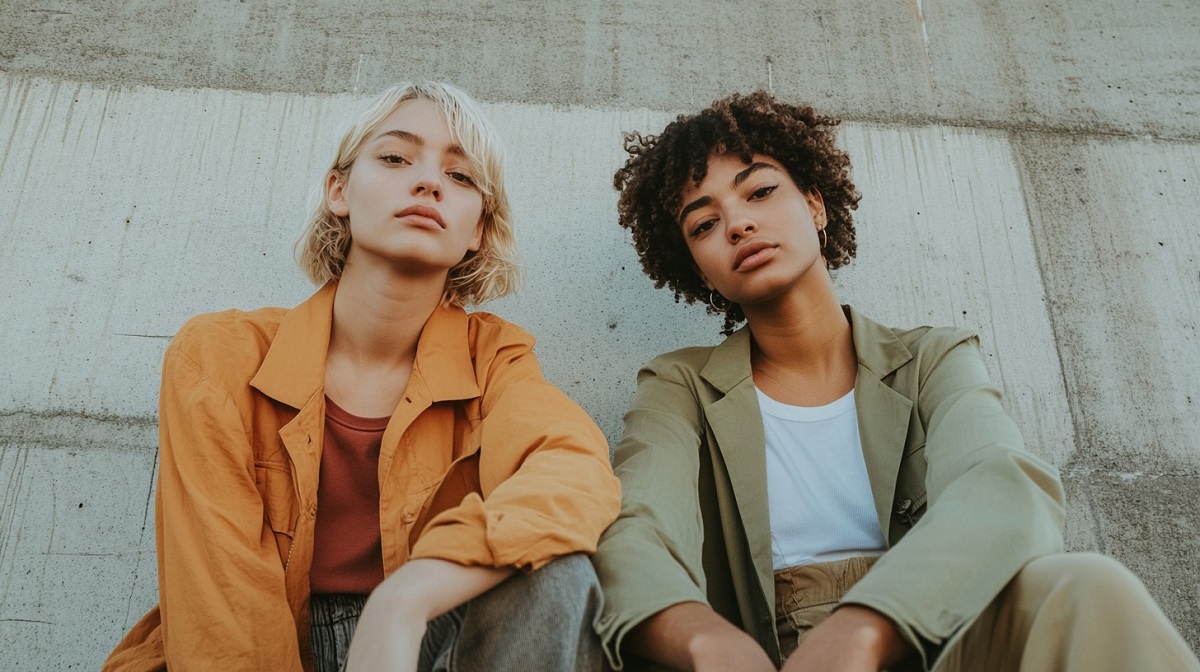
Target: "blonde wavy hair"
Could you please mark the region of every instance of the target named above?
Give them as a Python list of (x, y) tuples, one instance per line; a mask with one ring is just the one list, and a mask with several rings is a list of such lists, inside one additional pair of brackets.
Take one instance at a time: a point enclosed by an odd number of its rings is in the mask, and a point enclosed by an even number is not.
[(483, 232), (479, 250), (466, 255), (462, 261), (450, 269), (442, 300), (446, 304), (460, 306), (478, 304), (510, 294), (518, 288), (521, 278), (507, 195), (503, 180), (503, 152), (496, 132), (476, 102), (466, 93), (449, 84), (436, 82), (405, 83), (388, 88), (365, 106), (343, 133), (332, 164), (313, 193), (311, 212), (304, 230), (296, 244), (297, 263), (316, 285), (340, 278), (351, 244), (350, 219), (332, 213), (325, 199), (325, 188), (330, 175), (345, 178), (370, 134), (399, 107), (412, 100), (425, 99), (437, 105), (448, 120), (451, 137), (465, 151), (483, 199)]

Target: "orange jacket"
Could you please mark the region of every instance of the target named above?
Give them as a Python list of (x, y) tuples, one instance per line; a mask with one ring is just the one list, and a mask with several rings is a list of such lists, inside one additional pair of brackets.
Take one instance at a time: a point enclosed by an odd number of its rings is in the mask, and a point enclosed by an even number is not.
[[(166, 352), (160, 401), (160, 456), (156, 520), (160, 604), (136, 624), (106, 661), (105, 670), (312, 670), (308, 615), (309, 585), (324, 418), (324, 370), (336, 283), (330, 283), (293, 310), (228, 311), (194, 317), (181, 330)], [(594, 550), (601, 531), (616, 517), (620, 503), (619, 484), (611, 472), (605, 438), (586, 414), (559, 390), (543, 380), (527, 332), (493, 315), (443, 307), (434, 311), (422, 331), (410, 383), (384, 434), (379, 461), (381, 536), (385, 576), (415, 557), (439, 558), (469, 565), (514, 566), (529, 572), (566, 553)]]

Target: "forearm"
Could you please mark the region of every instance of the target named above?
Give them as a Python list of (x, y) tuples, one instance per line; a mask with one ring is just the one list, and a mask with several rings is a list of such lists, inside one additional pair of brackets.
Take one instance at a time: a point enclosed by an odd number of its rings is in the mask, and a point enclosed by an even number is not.
[(349, 653), (346, 669), (353, 672), (389, 669), (401, 672), (415, 672), (422, 639), (428, 622), (491, 589), (513, 574), (514, 569), (462, 565), (439, 559), (423, 558), (409, 561), (385, 580), (372, 594), (362, 612)]
[(512, 575), (515, 570), (510, 567), (499, 568), (479, 566), (467, 566), (444, 560), (431, 558), (418, 558), (408, 562), (386, 579), (371, 595), (371, 600), (389, 608), (401, 610), (425, 623), (488, 591)]
[(667, 608), (651, 616), (630, 631), (625, 643), (628, 653), (679, 670), (717, 670), (722, 669), (775, 670), (765, 652), (752, 638), (719, 615), (710, 606), (697, 602), (684, 602)]

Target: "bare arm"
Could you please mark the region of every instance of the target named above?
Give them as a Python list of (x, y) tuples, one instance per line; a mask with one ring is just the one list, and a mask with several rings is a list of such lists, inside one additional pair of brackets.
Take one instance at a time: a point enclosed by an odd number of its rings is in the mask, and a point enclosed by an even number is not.
[(371, 595), (361, 615), (350, 650), (346, 668), (347, 672), (362, 672), (384, 669), (416, 672), (420, 645), (429, 621), (490, 590), (513, 574), (514, 569), (462, 565), (439, 559), (423, 558), (411, 560), (386, 579)]
[(694, 670), (698, 672), (724, 670), (775, 671), (774, 666), (756, 641), (704, 604), (697, 602), (684, 602), (667, 608), (651, 616), (630, 631), (625, 643), (629, 653), (680, 670)]

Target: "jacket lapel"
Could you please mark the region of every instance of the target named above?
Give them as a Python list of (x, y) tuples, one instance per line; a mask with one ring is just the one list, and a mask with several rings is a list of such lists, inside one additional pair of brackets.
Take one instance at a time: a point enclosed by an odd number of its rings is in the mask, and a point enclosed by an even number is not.
[(905, 448), (913, 402), (884, 383), (883, 379), (912, 359), (912, 354), (891, 330), (872, 321), (846, 306), (845, 310), (850, 319), (856, 354), (859, 364), (855, 387), (855, 400), (863, 452), (876, 509), (884, 539), (888, 539), (897, 475)]

